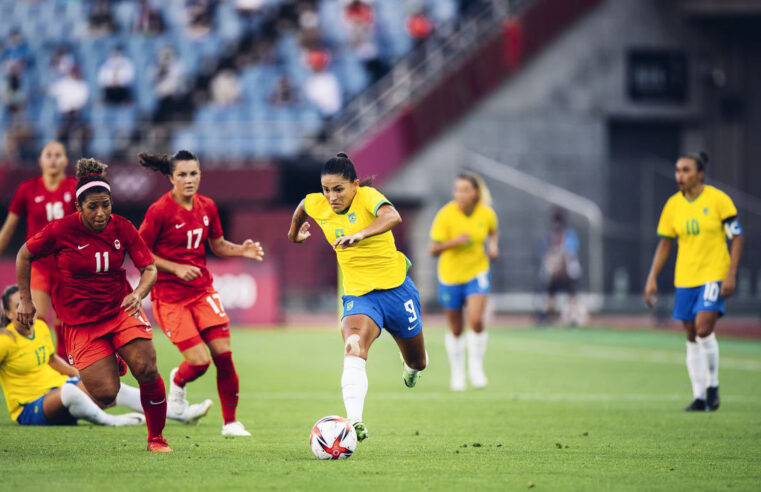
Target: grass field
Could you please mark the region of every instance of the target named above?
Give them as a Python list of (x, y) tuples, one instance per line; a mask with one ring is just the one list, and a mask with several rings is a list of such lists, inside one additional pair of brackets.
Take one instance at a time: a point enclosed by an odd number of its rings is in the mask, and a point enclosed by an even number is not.
[[(441, 330), (427, 330), (431, 363), (417, 389), (404, 388), (395, 343), (385, 334), (374, 344), (368, 366), (370, 386), (364, 417), (371, 434), (350, 460), (324, 463), (312, 457), (307, 440), (312, 423), (324, 415), (343, 414), (340, 386), (342, 344), (336, 331), (234, 331), (234, 353), (241, 380), (239, 417), (254, 434), (254, 438), (223, 438), (219, 434), (221, 424), (213, 371), (189, 387), (190, 400), (213, 397), (216, 407), (197, 427), (168, 422), (165, 435), (176, 452), (165, 456), (145, 453), (145, 428), (103, 428), (82, 424), (73, 428), (22, 428), (5, 417), (0, 426), (0, 481), (3, 489), (17, 491), (59, 486), (68, 490), (107, 489), (174, 490), (260, 489), (389, 490), (511, 489), (572, 490), (758, 490), (761, 486), (761, 342), (721, 338), (721, 370), (722, 408), (716, 413), (686, 414), (680, 410), (691, 398), (685, 367), (683, 337), (674, 333), (588, 329), (492, 330), (487, 355), (488, 389), (455, 394), (448, 392), (448, 369)], [(159, 363), (165, 378), (180, 356), (163, 336), (158, 336)]]

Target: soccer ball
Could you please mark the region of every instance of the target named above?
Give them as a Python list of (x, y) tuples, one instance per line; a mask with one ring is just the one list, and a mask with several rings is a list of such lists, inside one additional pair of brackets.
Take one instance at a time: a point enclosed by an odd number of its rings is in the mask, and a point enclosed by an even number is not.
[(349, 458), (355, 450), (357, 445), (357, 435), (350, 421), (344, 418), (337, 416), (327, 416), (317, 421), (313, 427), (310, 436), (310, 443), (313, 454), (319, 459), (324, 460), (336, 460)]

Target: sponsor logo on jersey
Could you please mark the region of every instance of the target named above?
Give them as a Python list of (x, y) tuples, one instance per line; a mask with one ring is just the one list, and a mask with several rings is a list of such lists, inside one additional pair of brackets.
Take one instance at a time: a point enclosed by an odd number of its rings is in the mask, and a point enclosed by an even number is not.
[(40, 195), (35, 197), (34, 200), (35, 203), (42, 203), (40, 202), (44, 201), (45, 196)]
[(355, 223), (357, 220), (357, 216), (355, 212), (350, 212), (347, 217), (350, 224), (351, 223)]
[(65, 192), (63, 196), (64, 201), (66, 202), (70, 202), (72, 198), (71, 193), (69, 192)]
[(203, 222), (205, 226), (209, 226), (209, 221), (208, 216), (204, 216), (203, 218)]
[(116, 250), (119, 250), (121, 246), (120, 241), (117, 239), (115, 239), (114, 242), (114, 246)]

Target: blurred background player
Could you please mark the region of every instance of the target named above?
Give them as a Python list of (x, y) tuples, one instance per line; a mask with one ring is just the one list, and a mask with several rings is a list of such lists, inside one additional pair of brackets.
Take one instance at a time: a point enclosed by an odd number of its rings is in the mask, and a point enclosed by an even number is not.
[[(140, 386), (141, 403), (144, 409), (148, 431), (148, 451), (171, 452), (162, 435), (166, 417), (166, 395), (163, 381), (157, 369), (155, 350), (152, 341), (152, 329), (141, 313), (140, 304), (156, 281), (156, 268), (150, 252), (132, 224), (122, 217), (112, 213), (111, 186), (104, 176), (106, 165), (92, 159), (80, 159), (77, 164), (78, 183), (76, 188), (77, 212), (48, 225), (24, 244), (17, 255), (17, 273), (20, 299), (16, 318), (21, 325), (32, 325), (36, 310), (30, 292), (30, 273), (32, 260), (54, 255), (58, 275), (52, 295), (53, 304), (62, 322), (69, 362), (77, 368), (87, 391), (102, 406), (108, 406), (114, 401), (120, 388), (119, 371), (114, 353), (118, 352), (127, 364)], [(127, 252), (140, 274), (140, 280), (134, 291), (127, 280), (123, 265)]]
[[(57, 142), (50, 142), (43, 148), (39, 158), (42, 176), (24, 182), (20, 185), (10, 205), (8, 214), (0, 232), (0, 254), (8, 246), (22, 215), (26, 215), (26, 239), (31, 238), (49, 223), (72, 213), (76, 210), (74, 197), (77, 180), (73, 177), (68, 177), (65, 173), (68, 162), (65, 147)], [(40, 318), (47, 320), (51, 303), (51, 296), (55, 273), (55, 261), (53, 257), (37, 259), (32, 265), (31, 278), (32, 296)], [(66, 357), (65, 345), (59, 320), (55, 316), (54, 323), (56, 338), (57, 355)]]
[(222, 436), (251, 436), (240, 421), (235, 420), (238, 401), (239, 379), (232, 360), (228, 317), (214, 288), (212, 276), (206, 267), (206, 240), (215, 255), (223, 257), (243, 257), (263, 261), (263, 250), (260, 244), (249, 239), (240, 244), (229, 242), (224, 238), (217, 208), (213, 200), (197, 193), (202, 178), (198, 159), (190, 152), (181, 149), (174, 156), (144, 153), (139, 154), (139, 165), (166, 175), (173, 188), (150, 206), (140, 228), (140, 234), (152, 252), (159, 271), (157, 283), (152, 292), (153, 312), (159, 325), (183, 356), (183, 362), (170, 373), (169, 407), (176, 413), (182, 414), (187, 406), (185, 386), (205, 373), (210, 364), (209, 352), (217, 370), (217, 385), (223, 416)]
[[(145, 422), (138, 388), (122, 383), (114, 401), (114, 406), (123, 406), (137, 413), (129, 414), (111, 415), (104, 412), (85, 391), (79, 377), (79, 371), (55, 353), (49, 329), (44, 321), (37, 319), (31, 327), (26, 327), (15, 322), (19, 300), (18, 287), (12, 284), (3, 291), (0, 318), (0, 379), (11, 418), (23, 425), (64, 425), (75, 424), (77, 419), (82, 419), (98, 425), (139, 425)], [(190, 406), (185, 414), (179, 415), (168, 413), (167, 417), (187, 424), (195, 423), (208, 412), (212, 400)]]
[(403, 357), (403, 381), (407, 387), (414, 387), (428, 362), (423, 336), (419, 294), (413, 281), (407, 274), (410, 264), (406, 256), (396, 249), (392, 228), (401, 223), (402, 219), (394, 207), (380, 192), (369, 186), (371, 180), (360, 181), (353, 163), (346, 154), (340, 153), (325, 163), (321, 171), (322, 193), (310, 193), (301, 202), (294, 213), (288, 235), (290, 242), (301, 243), (310, 237), (308, 216), (316, 221), (335, 250), (343, 281), (343, 311), (341, 325), (342, 336), (345, 344), (344, 365), (341, 381), (344, 402), (348, 419), (352, 422), (360, 442), (368, 437), (368, 430), (361, 419), (368, 386), (366, 362), (370, 346), (384, 328), (394, 337)]
[[(432, 241), (431, 254), (438, 257), (439, 299), (445, 311), (449, 328), (445, 336), (445, 343), (451, 370), (450, 388), (456, 392), (466, 389), (465, 364), (466, 338), (468, 353), (468, 372), (472, 386), (479, 388), (485, 387), (488, 383), (483, 368), (483, 360), (488, 339), (484, 324), (484, 316), (490, 288), (489, 261), (498, 257), (498, 219), (491, 205), (490, 193), (480, 177), (470, 173), (462, 173), (456, 179), (454, 185), (454, 199), (440, 209), (433, 221), (430, 234)], [(464, 328), (464, 308), (467, 308), (467, 318), (472, 329), (462, 338)]]
[(567, 325), (581, 325), (587, 322), (588, 316), (587, 311), (576, 295), (578, 281), (581, 276), (582, 270), (578, 257), (579, 253), (579, 241), (578, 236), (574, 228), (567, 224), (565, 212), (561, 209), (556, 209), (552, 215), (550, 226), (542, 250), (540, 273), (540, 278), (545, 287), (547, 295), (544, 310), (540, 317), (541, 320), (554, 320), (557, 315), (556, 296), (560, 293), (566, 293), (568, 297), (560, 312), (560, 321)]
[[(677, 162), (675, 176), (679, 191), (670, 197), (662, 210), (657, 230), (660, 240), (655, 253), (645, 289), (645, 301), (649, 307), (653, 307), (657, 293), (657, 277), (668, 257), (675, 238), (678, 245), (674, 282), (675, 288), (674, 319), (682, 321), (688, 338), (686, 361), (688, 372), (692, 385), (694, 401), (684, 409), (690, 411), (718, 410), (720, 404), (718, 372), (719, 364), (719, 349), (714, 331), (717, 320), (725, 311), (724, 300), (734, 294), (738, 267), (744, 244), (742, 228), (737, 217), (737, 209), (729, 196), (712, 186), (704, 184), (705, 171), (709, 156), (701, 152), (680, 157)], [(731, 255), (726, 244), (727, 238), (731, 240)]]

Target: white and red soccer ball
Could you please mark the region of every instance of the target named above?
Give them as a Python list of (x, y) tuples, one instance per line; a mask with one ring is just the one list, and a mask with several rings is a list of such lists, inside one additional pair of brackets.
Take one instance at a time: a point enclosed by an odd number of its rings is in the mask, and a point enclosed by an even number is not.
[(357, 435), (350, 421), (344, 418), (337, 416), (327, 416), (317, 421), (313, 427), (310, 436), (310, 443), (313, 454), (319, 459), (326, 460), (336, 460), (349, 458), (353, 453), (357, 446)]

